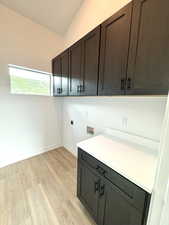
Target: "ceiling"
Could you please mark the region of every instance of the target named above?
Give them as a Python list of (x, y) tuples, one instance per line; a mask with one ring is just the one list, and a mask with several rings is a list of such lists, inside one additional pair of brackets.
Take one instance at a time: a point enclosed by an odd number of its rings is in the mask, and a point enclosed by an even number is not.
[(65, 33), (67, 30), (75, 14), (80, 7), (82, 3), (85, 0), (0, 0), (0, 2), (9, 8), (13, 9), (14, 10), (24, 16), (29, 18), (35, 22), (40, 24), (57, 33), (61, 35)]

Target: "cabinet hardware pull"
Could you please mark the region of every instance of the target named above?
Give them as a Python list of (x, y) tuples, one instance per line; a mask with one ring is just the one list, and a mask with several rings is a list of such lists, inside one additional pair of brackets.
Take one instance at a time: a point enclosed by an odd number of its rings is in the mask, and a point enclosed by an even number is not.
[(62, 88), (57, 88), (57, 93), (60, 94), (62, 93)]
[(94, 184), (94, 191), (95, 193), (99, 191), (100, 187), (100, 179), (98, 182), (97, 180)]
[(99, 194), (100, 197), (104, 195), (105, 187), (105, 185), (101, 185), (100, 187)]
[(80, 85), (78, 85), (77, 88), (77, 93), (81, 92), (80, 91)]
[(85, 161), (86, 159), (84, 155), (82, 153), (81, 158), (81, 159)]
[(125, 90), (125, 82), (126, 84), (125, 80), (126, 79), (121, 79), (121, 90)]
[(57, 88), (57, 93), (60, 94), (61, 92), (60, 93), (60, 88)]
[(84, 92), (84, 85), (80, 85), (80, 92)]
[(127, 89), (131, 89), (131, 78), (128, 78), (127, 81)]
[(102, 168), (103, 167), (97, 166), (96, 170), (102, 175), (105, 175), (106, 171)]

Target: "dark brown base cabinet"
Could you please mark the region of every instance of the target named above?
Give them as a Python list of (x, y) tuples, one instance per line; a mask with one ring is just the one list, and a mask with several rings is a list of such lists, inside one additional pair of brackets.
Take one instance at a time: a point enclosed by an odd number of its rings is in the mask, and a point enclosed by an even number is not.
[(151, 195), (146, 192), (136, 185), (131, 182), (96, 159), (90, 155), (79, 148), (78, 151), (78, 166), (77, 189), (77, 195), (80, 200), (89, 212), (95, 221), (97, 225), (146, 225), (149, 206)]
[(164, 95), (168, 94), (169, 84), (169, 33), (169, 0), (133, 0), (81, 39), (63, 53), (61, 54), (52, 61), (53, 68), (54, 82), (53, 90), (55, 96), (95, 96), (99, 95), (103, 96), (122, 95)]

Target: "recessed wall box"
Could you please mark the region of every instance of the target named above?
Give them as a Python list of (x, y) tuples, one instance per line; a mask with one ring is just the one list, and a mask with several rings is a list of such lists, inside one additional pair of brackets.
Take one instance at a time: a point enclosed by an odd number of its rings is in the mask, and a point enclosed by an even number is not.
[(93, 135), (94, 135), (94, 128), (87, 126), (87, 133)]

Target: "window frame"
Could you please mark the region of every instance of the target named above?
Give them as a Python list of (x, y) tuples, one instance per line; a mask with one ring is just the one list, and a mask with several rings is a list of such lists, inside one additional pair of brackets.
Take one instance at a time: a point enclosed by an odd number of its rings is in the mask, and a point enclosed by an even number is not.
[[(21, 95), (36, 96), (48, 97), (52, 97), (53, 95), (53, 78), (52, 73), (47, 72), (35, 69), (33, 69), (26, 67), (12, 64), (8, 64), (8, 70), (10, 78), (10, 93), (13, 95)], [(12, 75), (10, 73), (10, 68), (18, 69), (20, 70), (32, 72), (39, 74), (38, 73), (42, 75), (46, 75), (49, 76), (49, 84), (50, 82), (49, 87), (50, 91), (49, 95), (38, 94), (20, 93), (12, 93), (11, 82), (11, 77)]]

